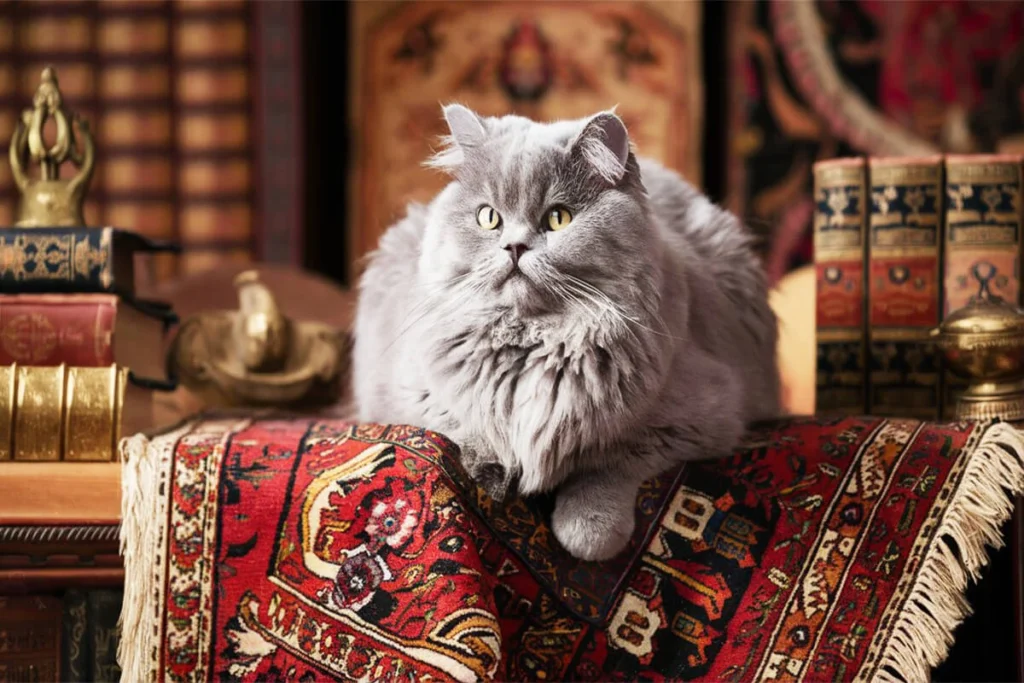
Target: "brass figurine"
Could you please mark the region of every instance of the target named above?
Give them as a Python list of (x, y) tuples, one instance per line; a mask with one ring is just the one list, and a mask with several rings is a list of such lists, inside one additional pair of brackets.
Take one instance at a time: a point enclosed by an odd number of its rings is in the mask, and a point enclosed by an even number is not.
[(989, 292), (987, 278), (979, 277), (982, 283), (979, 293), (964, 307), (954, 312), (937, 328), (931, 331), (931, 337), (942, 352), (951, 370), (957, 375), (970, 381), (968, 387), (957, 403), (956, 414), (957, 419), (974, 420), (989, 419), (997, 417), (1009, 422), (1024, 421), (1024, 312), (1016, 306)]
[(213, 311), (197, 314), (183, 323), (173, 341), (168, 356), (168, 372), (210, 407), (284, 407), (330, 403), (339, 399), (346, 347), (345, 336), (341, 331), (321, 323), (289, 320), (281, 312), (272, 293), (260, 280), (256, 271), (246, 271), (236, 277), (235, 284), (239, 297), (239, 309), (235, 311)]
[[(15, 225), (19, 227), (63, 226), (85, 226), (83, 207), (95, 164), (95, 144), (86, 120), (65, 109), (54, 68), (48, 66), (42, 72), (41, 83), (33, 98), (33, 106), (23, 111), (11, 139), (9, 157), (13, 177), (21, 194)], [(44, 138), (44, 128), (51, 117), (55, 123), (56, 131), (54, 143), (48, 147)], [(68, 161), (78, 168), (77, 173), (67, 181), (60, 178), (60, 167)], [(31, 177), (28, 167), (31, 161), (39, 166), (39, 178)]]

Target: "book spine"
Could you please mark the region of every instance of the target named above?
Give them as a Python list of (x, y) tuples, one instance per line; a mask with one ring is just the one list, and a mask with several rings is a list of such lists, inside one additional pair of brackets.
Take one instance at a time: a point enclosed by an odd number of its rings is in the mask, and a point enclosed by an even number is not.
[(0, 298), (0, 365), (16, 364), (41, 366), (54, 366), (63, 363), (75, 366), (92, 367), (109, 365), (114, 362), (113, 334), (118, 305), (111, 299), (107, 301), (77, 301), (71, 297), (60, 297), (52, 303), (41, 300), (45, 295), (41, 297), (25, 297), (17, 296)]
[(116, 659), (119, 637), (118, 622), (123, 600), (123, 592), (116, 590), (93, 590), (88, 593), (88, 627), (92, 658), (91, 667), (91, 681), (98, 683), (117, 683), (121, 677), (121, 670)]
[(929, 331), (939, 324), (942, 298), (940, 271), (941, 262), (942, 158), (937, 157), (870, 159), (870, 185), (868, 333), (869, 337), (869, 413), (873, 415), (937, 419), (940, 414), (942, 376), (940, 355), (929, 340)]
[(11, 364), (0, 367), (0, 460), (74, 461), (109, 461), (115, 459), (117, 441), (120, 436), (127, 370), (114, 365), (102, 368), (22, 366)]
[(816, 333), (817, 355), (816, 388), (816, 413), (821, 414), (862, 414), (866, 407), (866, 342), (864, 312), (865, 290), (864, 267), (867, 188), (866, 183), (866, 165), (863, 159), (852, 158), (818, 162), (814, 168), (814, 254), (816, 274)]
[(89, 682), (91, 661), (90, 644), (87, 635), (87, 605), (85, 592), (70, 589), (64, 594), (61, 646), (61, 675), (60, 680), (69, 683)]
[[(222, 3), (214, 14), (200, 3), (174, 2), (171, 7), (172, 29), (175, 39), (171, 49), (173, 105), (177, 121), (175, 142), (179, 163), (177, 194), (177, 236), (183, 247), (179, 270), (186, 275), (226, 263), (250, 263), (253, 239), (252, 114), (251, 14), (259, 3), (235, 2)], [(295, 186), (295, 174), (289, 167), (289, 159), (280, 155), (273, 163)], [(274, 214), (267, 219), (292, 225), (292, 221)], [(293, 133), (282, 129), (281, 134), (288, 139)]]
[[(948, 155), (945, 164), (946, 175), (943, 315), (947, 316), (970, 302), (973, 297), (983, 294), (996, 296), (1018, 305), (1023, 304), (1021, 281), (1022, 234), (1024, 203), (1024, 183), (1022, 179), (1022, 155)], [(942, 417), (949, 419), (953, 418), (958, 398), (966, 387), (966, 380), (946, 372)]]
[(4, 256), (0, 261), (0, 288), (6, 293), (46, 293), (50, 292), (111, 293), (121, 289), (132, 291), (131, 283), (119, 283), (115, 281), (113, 231), (108, 228), (55, 229), (41, 228), (8, 228), (0, 232), (0, 251)]
[[(97, 79), (100, 85), (95, 124), (98, 147), (105, 153), (90, 194), (99, 198), (102, 224), (130, 226), (134, 230), (150, 238), (176, 240), (175, 195), (176, 175), (174, 141), (175, 118), (170, 96), (172, 65), (169, 55), (172, 38), (168, 4), (160, 2), (116, 3), (101, 2), (90, 8), (98, 39), (94, 44)], [(173, 276), (176, 271), (177, 255), (157, 254), (141, 262), (140, 282), (148, 284)]]
[(62, 608), (60, 600), (51, 596), (32, 595), (28, 596), (0, 596), (0, 681), (60, 681), (60, 641)]

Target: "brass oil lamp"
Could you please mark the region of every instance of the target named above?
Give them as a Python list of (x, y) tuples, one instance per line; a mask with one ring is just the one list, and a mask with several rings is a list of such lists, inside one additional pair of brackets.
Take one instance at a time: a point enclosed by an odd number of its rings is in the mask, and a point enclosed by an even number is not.
[(989, 292), (987, 279), (979, 278), (982, 282), (980, 291), (968, 304), (949, 315), (938, 328), (931, 331), (931, 338), (942, 353), (950, 370), (956, 375), (967, 380), (970, 384), (957, 403), (955, 414), (958, 419), (975, 420), (998, 418), (1010, 422), (1024, 421), (1024, 311), (1017, 306)]

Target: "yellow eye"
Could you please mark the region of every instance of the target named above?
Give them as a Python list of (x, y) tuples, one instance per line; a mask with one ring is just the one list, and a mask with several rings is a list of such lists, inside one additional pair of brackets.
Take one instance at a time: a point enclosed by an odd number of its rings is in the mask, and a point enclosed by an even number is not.
[(563, 229), (571, 223), (572, 219), (572, 214), (566, 209), (562, 207), (557, 207), (549, 210), (547, 216), (547, 227), (553, 231), (558, 231)]
[(501, 216), (496, 210), (489, 206), (485, 205), (478, 210), (477, 216), (477, 220), (480, 227), (486, 230), (492, 230), (498, 227), (501, 222)]

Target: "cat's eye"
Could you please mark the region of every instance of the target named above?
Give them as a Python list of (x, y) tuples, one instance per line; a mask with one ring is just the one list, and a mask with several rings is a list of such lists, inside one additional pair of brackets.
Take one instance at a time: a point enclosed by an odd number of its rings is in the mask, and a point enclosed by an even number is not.
[(484, 205), (477, 211), (477, 221), (480, 227), (486, 230), (492, 230), (498, 227), (501, 222), (501, 215), (492, 207)]
[(553, 231), (558, 231), (567, 227), (571, 222), (573, 217), (569, 210), (563, 207), (554, 207), (548, 211), (546, 222), (547, 228)]

